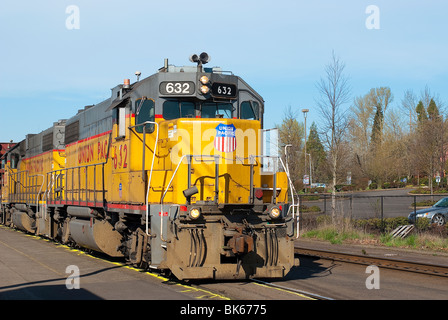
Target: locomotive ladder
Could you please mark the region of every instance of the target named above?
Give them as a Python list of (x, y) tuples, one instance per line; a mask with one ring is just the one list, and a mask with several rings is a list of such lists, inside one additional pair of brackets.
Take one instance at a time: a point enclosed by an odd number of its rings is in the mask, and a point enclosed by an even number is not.
[(146, 159), (146, 127), (148, 124), (152, 124), (156, 126), (157, 130), (156, 131), (156, 136), (155, 143), (153, 151), (153, 155), (147, 188), (145, 202), (145, 206), (146, 228), (146, 235), (150, 236), (149, 231), (149, 194), (151, 185), (154, 163), (157, 149), (159, 134), (159, 126), (157, 122), (151, 121), (147, 121), (140, 124), (128, 127), (131, 129), (141, 126), (143, 126), (143, 141), (142, 146), (143, 144), (142, 157), (142, 176), (143, 182), (146, 182), (146, 163), (145, 165)]

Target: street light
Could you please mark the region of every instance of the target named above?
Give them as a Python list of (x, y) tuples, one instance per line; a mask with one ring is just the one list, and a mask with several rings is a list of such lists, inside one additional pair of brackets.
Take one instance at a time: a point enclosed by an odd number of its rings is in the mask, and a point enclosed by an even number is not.
[[(309, 109), (302, 109), (302, 111), (304, 115), (305, 123), (304, 121), (305, 125), (305, 153), (304, 151), (305, 155), (305, 161), (304, 166), (305, 170), (304, 171), (306, 176), (306, 158), (307, 154), (306, 149), (307, 137), (306, 139), (307, 134), (306, 129), (306, 120), (307, 114), (309, 111)], [(306, 190), (306, 185), (305, 187), (305, 192)]]
[(313, 186), (311, 186), (313, 181), (312, 178), (312, 160), (311, 155), (310, 153), (306, 154), (309, 156), (309, 171), (310, 169), (309, 173), (311, 174), (309, 176), (310, 188)]

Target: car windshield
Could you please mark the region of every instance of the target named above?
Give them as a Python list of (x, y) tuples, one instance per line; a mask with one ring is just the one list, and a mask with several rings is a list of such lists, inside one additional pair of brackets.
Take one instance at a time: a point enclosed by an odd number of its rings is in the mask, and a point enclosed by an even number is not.
[(434, 204), (434, 207), (448, 207), (448, 198), (444, 198), (438, 201), (438, 202)]

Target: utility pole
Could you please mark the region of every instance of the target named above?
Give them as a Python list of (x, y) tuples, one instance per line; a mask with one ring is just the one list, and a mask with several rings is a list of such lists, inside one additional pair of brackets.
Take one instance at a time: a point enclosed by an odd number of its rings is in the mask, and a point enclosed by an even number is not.
[[(304, 176), (306, 176), (307, 167), (306, 163), (307, 151), (306, 149), (307, 139), (306, 122), (307, 114), (309, 111), (309, 109), (302, 109), (302, 111), (304, 115), (305, 137), (305, 141), (304, 154), (305, 158), (304, 167)], [(306, 184), (305, 186), (305, 193), (306, 191)]]

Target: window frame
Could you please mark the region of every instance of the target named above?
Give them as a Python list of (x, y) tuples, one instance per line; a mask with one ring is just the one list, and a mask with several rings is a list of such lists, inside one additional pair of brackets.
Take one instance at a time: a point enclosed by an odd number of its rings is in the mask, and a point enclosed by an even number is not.
[[(170, 100), (165, 100), (162, 105), (162, 117), (166, 120), (173, 120), (181, 118), (196, 118), (196, 112), (197, 108), (196, 107), (196, 103), (193, 101), (184, 100), (178, 99), (174, 100), (172, 99), (168, 99)], [(168, 110), (166, 114), (165, 111), (166, 105), (167, 103), (172, 104), (176, 104), (170, 107), (172, 108), (176, 108), (177, 106), (177, 115), (174, 117), (169, 117), (167, 118), (166, 116), (168, 112)], [(182, 104), (186, 103), (184, 104), (190, 104), (193, 108), (193, 114), (191, 114), (191, 117), (185, 116), (187, 115), (182, 114), (182, 111), (185, 106), (183, 108)]]
[[(155, 100), (150, 98), (142, 97), (143, 98), (136, 99), (135, 102), (135, 126), (136, 124), (135, 131), (138, 133), (143, 133), (143, 126), (139, 125), (147, 121), (150, 121), (155, 122)], [(153, 104), (152, 105), (148, 111), (153, 110), (152, 115), (153, 116), (149, 115), (149, 119), (144, 119), (144, 121), (139, 121), (140, 113), (146, 102), (150, 102)], [(148, 134), (149, 133), (153, 133), (155, 130), (155, 125), (153, 124), (148, 125), (145, 127), (147, 128), (145, 132)]]
[[(232, 119), (235, 111), (235, 106), (234, 108), (233, 103), (229, 102), (224, 103), (222, 102), (204, 101), (203, 103), (202, 101), (200, 108), (201, 118), (206, 118), (212, 119), (217, 118)], [(203, 112), (204, 105), (208, 105), (207, 104), (211, 105), (213, 104), (215, 105), (214, 116), (212, 117), (204, 117)], [(228, 117), (224, 117), (225, 113), (219, 113), (219, 111), (227, 110), (225, 109), (221, 109), (217, 107), (220, 105), (227, 105), (231, 107), (230, 112), (230, 116)]]
[[(252, 100), (246, 100), (240, 103), (240, 119), (247, 120), (254, 120), (259, 121), (260, 115), (260, 106), (259, 102)], [(243, 118), (243, 104), (249, 104), (250, 112), (251, 110), (254, 117), (255, 118)]]

